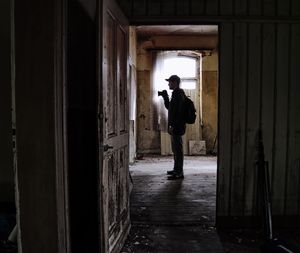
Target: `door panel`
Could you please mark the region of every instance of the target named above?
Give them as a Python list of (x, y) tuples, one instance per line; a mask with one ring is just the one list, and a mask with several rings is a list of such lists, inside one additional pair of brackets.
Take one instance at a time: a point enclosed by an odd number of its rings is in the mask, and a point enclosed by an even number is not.
[(107, 70), (106, 71), (107, 78), (105, 79), (107, 87), (107, 96), (103, 99), (107, 98), (106, 105), (106, 111), (107, 115), (105, 117), (105, 121), (107, 121), (106, 129), (108, 137), (116, 134), (116, 117), (117, 119), (116, 95), (115, 68), (115, 64), (114, 60), (115, 56), (115, 50), (114, 46), (115, 42), (115, 36), (114, 32), (115, 22), (111, 15), (107, 14), (106, 19), (106, 27), (105, 31), (106, 33), (104, 37), (106, 40), (105, 46), (106, 48), (105, 52), (105, 56), (107, 60), (106, 65)]
[(128, 68), (128, 27), (127, 22), (114, 1), (104, 1), (103, 10), (103, 44), (102, 53), (103, 57), (102, 62), (102, 99), (103, 103), (99, 106), (102, 111), (103, 118), (102, 125), (103, 127), (99, 130), (102, 135), (102, 141), (100, 150), (101, 154), (102, 169), (101, 190), (102, 204), (101, 208), (102, 212), (102, 232), (103, 252), (119, 252), (128, 234), (130, 226), (129, 211), (129, 173), (128, 148), (129, 144), (128, 123), (129, 111), (127, 99), (128, 85), (127, 86)]
[(126, 46), (126, 33), (119, 25), (117, 28), (117, 67), (119, 71), (117, 74), (117, 84), (119, 84), (119, 104), (118, 106), (120, 115), (119, 120), (119, 127), (120, 132), (125, 132), (127, 131), (127, 127), (128, 121), (127, 123), (128, 113), (128, 107), (126, 97), (127, 92), (126, 79)]

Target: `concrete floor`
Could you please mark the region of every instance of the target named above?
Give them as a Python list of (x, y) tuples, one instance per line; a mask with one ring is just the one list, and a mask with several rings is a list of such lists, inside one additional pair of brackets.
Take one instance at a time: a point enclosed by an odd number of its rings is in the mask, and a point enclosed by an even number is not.
[[(131, 196), (131, 215), (132, 227), (122, 252), (125, 253), (144, 253), (148, 252), (165, 253), (171, 252), (173, 253), (216, 252), (249, 253), (260, 252), (259, 248), (262, 243), (262, 231), (250, 230), (229, 230), (217, 231), (214, 226), (215, 220), (217, 157), (185, 157), (184, 168), (185, 177), (184, 180), (171, 181), (167, 180), (166, 171), (172, 169), (173, 165), (172, 157), (144, 157), (130, 167), (131, 175), (133, 182), (133, 188)], [(282, 234), (294, 239), (294, 241), (300, 241), (299, 231), (287, 231)]]

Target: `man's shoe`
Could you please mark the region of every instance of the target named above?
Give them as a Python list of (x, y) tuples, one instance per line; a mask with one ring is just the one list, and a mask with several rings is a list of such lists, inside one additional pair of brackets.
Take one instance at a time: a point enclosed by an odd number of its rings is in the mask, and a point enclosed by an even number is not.
[(174, 170), (170, 170), (168, 171), (167, 172), (168, 175), (172, 175), (176, 172)]
[(174, 172), (174, 174), (168, 177), (167, 179), (169, 180), (173, 180), (184, 179), (184, 175), (182, 174), (175, 174)]

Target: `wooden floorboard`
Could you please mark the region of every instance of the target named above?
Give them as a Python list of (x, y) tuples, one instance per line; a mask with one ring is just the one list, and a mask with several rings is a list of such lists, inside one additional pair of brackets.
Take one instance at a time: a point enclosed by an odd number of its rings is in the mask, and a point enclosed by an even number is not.
[(147, 157), (130, 167), (131, 176), (133, 181), (133, 190), (131, 194), (131, 219), (132, 223), (163, 224), (179, 224), (183, 225), (194, 224), (214, 224), (215, 220), (216, 192), (216, 181), (217, 161), (216, 157), (185, 157), (184, 168), (185, 179), (172, 181), (167, 180), (166, 170), (172, 170), (173, 164), (172, 157)]
[[(130, 233), (121, 252), (122, 253), (221, 253), (229, 252), (234, 253), (255, 253), (260, 252), (259, 248), (262, 243), (263, 234), (262, 230), (237, 229), (219, 231), (214, 226), (215, 221), (216, 195), (216, 177), (217, 165), (215, 157), (185, 157), (185, 164), (184, 168), (185, 176), (184, 180), (180, 181), (167, 181), (166, 170), (172, 169), (172, 157), (155, 157), (148, 158), (140, 160), (130, 168), (133, 185), (133, 189), (131, 195), (131, 220), (132, 224)], [(279, 234), (279, 238), (284, 238), (291, 239), (295, 242), (299, 241), (300, 236), (298, 231), (284, 231)]]

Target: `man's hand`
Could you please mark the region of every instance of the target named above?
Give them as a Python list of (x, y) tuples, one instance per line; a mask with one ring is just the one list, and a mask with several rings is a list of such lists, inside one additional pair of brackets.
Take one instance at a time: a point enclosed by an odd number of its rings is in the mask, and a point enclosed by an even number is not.
[(168, 97), (168, 94), (166, 90), (162, 90), (164, 91), (158, 91), (158, 96), (167, 97)]
[(162, 93), (163, 98), (164, 96), (168, 96), (168, 94), (167, 90), (163, 90)]

